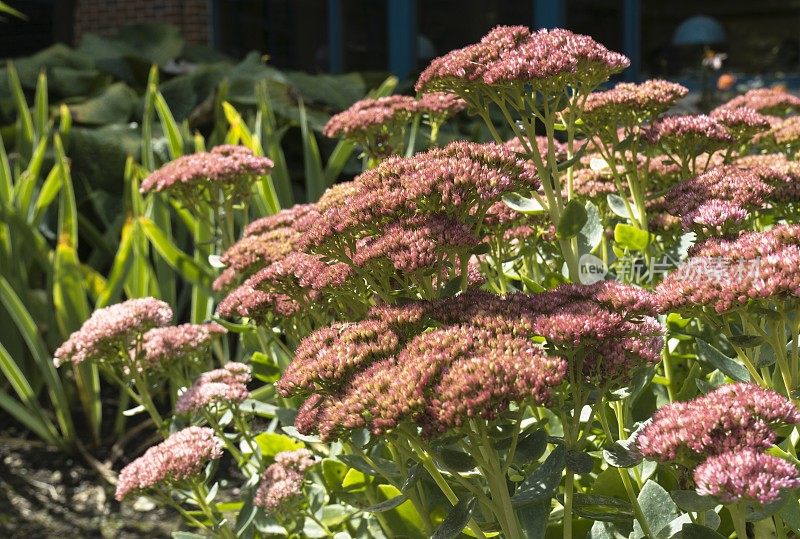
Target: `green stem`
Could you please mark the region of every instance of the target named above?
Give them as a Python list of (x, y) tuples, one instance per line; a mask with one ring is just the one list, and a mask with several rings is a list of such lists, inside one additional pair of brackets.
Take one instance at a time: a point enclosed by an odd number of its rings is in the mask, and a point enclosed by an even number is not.
[(743, 513), (736, 503), (725, 506), (730, 514), (736, 534), (738, 539), (748, 539), (746, 521)]
[[(447, 498), (451, 505), (455, 506), (458, 502), (458, 498), (450, 486), (441, 474), (427, 451), (418, 443), (416, 433), (407, 432), (409, 443), (414, 450), (423, 466), (426, 469), (442, 492)], [(469, 528), (479, 539), (486, 539), (486, 537), (475, 520), (471, 517), (468, 523)]]

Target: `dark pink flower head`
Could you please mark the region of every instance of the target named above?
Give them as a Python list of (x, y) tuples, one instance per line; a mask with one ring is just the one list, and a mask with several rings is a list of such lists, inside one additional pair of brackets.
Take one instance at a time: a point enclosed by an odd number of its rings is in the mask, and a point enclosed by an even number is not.
[(168, 191), (188, 203), (194, 203), (203, 198), (209, 203), (215, 203), (212, 195), (220, 189), (239, 200), (249, 194), (252, 181), (256, 178), (270, 173), (274, 163), (268, 158), (254, 155), (250, 150), (242, 146), (225, 145), (216, 147), (209, 152), (200, 152), (183, 156), (168, 163), (149, 175), (141, 184), (141, 193)]
[(566, 371), (563, 359), (547, 355), (541, 347), (525, 339), (468, 326), (453, 326), (421, 334), (410, 341), (396, 359), (390, 358), (374, 363), (367, 369), (355, 375), (343, 389), (329, 399), (316, 400), (317, 429), (323, 438), (330, 439), (341, 433), (357, 428), (366, 428), (376, 434), (384, 433), (409, 420), (418, 423), (427, 436), (435, 436), (461, 426), (471, 418), (491, 419), (506, 409), (510, 402), (544, 403), (548, 400), (550, 389), (560, 383)]
[(747, 143), (758, 133), (769, 129), (772, 124), (771, 118), (763, 115), (748, 107), (743, 107), (734, 109), (721, 107), (711, 112), (710, 116), (718, 121), (724, 126), (737, 142), (741, 144)]
[(202, 374), (178, 399), (175, 406), (176, 414), (186, 414), (219, 405), (239, 404), (251, 396), (246, 386), (251, 381), (250, 367), (244, 364), (236, 362), (230, 362), (220, 369), (216, 369)]
[(504, 51), (497, 60), (488, 65), (482, 78), (484, 83), (489, 84), (527, 83), (538, 89), (550, 92), (570, 86), (577, 87), (592, 88), (613, 74), (620, 72), (630, 64), (629, 59), (621, 54), (610, 51), (590, 37), (561, 29), (543, 29), (536, 32), (517, 46)]
[(666, 208), (669, 213), (681, 217), (684, 229), (692, 229), (698, 226), (711, 228), (722, 227), (727, 224), (740, 222), (748, 216), (748, 209), (759, 209), (774, 189), (763, 181), (758, 171), (731, 166), (723, 166), (714, 168), (698, 176), (675, 185), (665, 195)]
[(221, 256), (221, 262), (227, 266), (213, 284), (213, 290), (218, 291), (228, 288), (239, 280), (248, 277), (260, 269), (274, 262), (281, 260), (294, 251), (301, 236), (298, 232), (288, 227), (282, 227), (264, 232), (258, 235), (246, 235), (228, 248)]
[(643, 131), (644, 138), (651, 144), (660, 146), (666, 153), (686, 157), (694, 157), (706, 153), (710, 153), (729, 146), (734, 140), (723, 124), (707, 115), (688, 115), (684, 116), (668, 116), (660, 119)]
[(212, 344), (215, 339), (227, 333), (226, 329), (215, 323), (205, 324), (184, 324), (180, 325), (154, 328), (143, 334), (141, 348), (134, 350), (132, 354), (137, 362), (137, 366), (142, 370), (167, 369), (174, 365), (179, 365), (189, 360), (202, 359), (207, 355)]
[(467, 226), (442, 215), (418, 215), (408, 218), (404, 218), (391, 223), (384, 228), (379, 235), (364, 237), (357, 242), (352, 258), (353, 263), (357, 266), (367, 266), (379, 271), (387, 266), (401, 272), (408, 273), (424, 270), (432, 270), (445, 261), (453, 254), (464, 255), (480, 243), (480, 239), (475, 236)]
[(329, 391), (336, 388), (357, 370), (362, 369), (374, 361), (393, 355), (399, 351), (406, 340), (422, 329), (427, 310), (424, 303), (412, 303), (401, 306), (378, 306), (370, 310), (366, 319), (358, 322), (338, 324), (317, 330), (301, 341), (296, 350), (294, 360), (286, 369), (276, 385), (279, 392), (284, 396), (316, 390)]
[(620, 83), (610, 90), (591, 93), (586, 100), (583, 113), (581, 117), (585, 123), (593, 127), (614, 126), (634, 127), (644, 120), (652, 120), (667, 110), (688, 93), (688, 89), (679, 84), (663, 80), (652, 79), (639, 84), (629, 83)]
[(709, 239), (690, 251), (691, 257), (675, 271), (669, 274), (657, 288), (656, 293), (661, 311), (700, 312), (703, 307), (711, 307), (719, 314), (747, 304), (750, 300), (768, 300), (774, 297), (797, 297), (800, 293), (800, 225), (779, 225), (765, 232), (745, 232), (735, 239)]
[(754, 384), (737, 383), (722, 386), (708, 394), (686, 402), (676, 402), (660, 408), (654, 415), (651, 422), (637, 435), (636, 442), (638, 448), (645, 457), (661, 461), (670, 461), (697, 456), (717, 455), (733, 450), (745, 448), (761, 450), (771, 447), (775, 440), (774, 425), (800, 423), (800, 409), (785, 397), (771, 390), (762, 388)]
[(269, 514), (290, 512), (292, 503), (301, 497), (305, 471), (315, 464), (315, 459), (312, 453), (306, 449), (300, 449), (294, 451), (282, 452), (275, 455), (275, 463), (269, 466), (262, 476), (253, 501), (254, 505), (263, 509)]
[(260, 320), (271, 313), (280, 316), (293, 316), (304, 306), (319, 303), (323, 296), (344, 285), (352, 272), (352, 267), (342, 263), (327, 264), (318, 256), (298, 251), (294, 251), (283, 258), (272, 263), (245, 280), (243, 284), (232, 291), (218, 306), (218, 314), (225, 317), (240, 316)]
[(187, 479), (201, 472), (208, 461), (222, 457), (221, 442), (215, 437), (213, 429), (192, 426), (172, 434), (163, 442), (148, 449), (145, 454), (127, 465), (120, 473), (116, 489), (116, 500), (121, 501), (131, 493), (141, 491), (160, 486), (169, 488), (174, 484)]
[(710, 457), (695, 469), (694, 478), (697, 492), (702, 496), (714, 496), (726, 505), (743, 501), (749, 501), (764, 504), (777, 501), (785, 490), (793, 490), (800, 487), (800, 470), (793, 464), (783, 459), (751, 449), (742, 449)]
[(494, 144), (479, 144), (467, 142), (454, 142), (442, 148), (436, 148), (409, 158), (390, 158), (356, 178), (358, 188), (338, 205), (327, 209), (303, 238), (301, 246), (305, 249), (343, 261), (343, 253), (349, 253), (356, 241), (364, 237), (380, 234), (382, 228), (391, 222), (419, 214), (438, 214), (445, 213), (447, 217), (464, 223), (476, 230), (489, 207), (500, 200), (505, 192), (535, 189), (539, 186), (534, 165), (507, 148)]
[(96, 310), (80, 329), (72, 334), (54, 353), (54, 362), (57, 367), (66, 362), (77, 364), (87, 361), (113, 361), (121, 358), (120, 354), (125, 353), (135, 339), (152, 328), (165, 326), (171, 323), (173, 312), (168, 304), (154, 298), (143, 298), (130, 300), (114, 305)]
[(504, 54), (512, 50), (528, 39), (531, 35), (529, 29), (523, 26), (498, 26), (493, 29), (477, 43), (455, 50), (433, 60), (420, 76), (415, 87), (417, 92), (443, 91), (447, 92), (455, 90), (472, 83), (481, 83), (487, 70)]
[(783, 90), (771, 88), (763, 88), (759, 89), (754, 89), (732, 99), (718, 108), (718, 110), (723, 108), (730, 109), (749, 108), (764, 115), (781, 116), (785, 116), (791, 112), (800, 110), (800, 98)]

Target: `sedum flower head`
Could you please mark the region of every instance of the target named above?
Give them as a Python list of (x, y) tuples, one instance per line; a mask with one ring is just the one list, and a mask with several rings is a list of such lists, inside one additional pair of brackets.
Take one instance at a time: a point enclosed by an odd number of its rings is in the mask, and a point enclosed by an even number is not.
[(155, 327), (165, 326), (171, 322), (173, 315), (171, 307), (165, 302), (152, 298), (143, 298), (130, 300), (114, 305), (96, 310), (80, 329), (70, 335), (69, 339), (58, 348), (54, 354), (54, 362), (57, 367), (66, 362), (77, 364), (87, 361), (112, 361), (123, 351), (127, 349), (138, 336)]
[(418, 111), (440, 122), (448, 117), (466, 109), (467, 103), (455, 94), (444, 92), (433, 92), (422, 95), (417, 102), (417, 107)]
[(733, 142), (733, 138), (722, 123), (707, 115), (685, 115), (683, 116), (668, 116), (658, 120), (643, 132), (645, 140), (664, 149), (666, 153), (694, 157), (706, 153), (712, 153), (726, 147)]
[(384, 158), (400, 152), (402, 148), (405, 129), (416, 115), (418, 111), (417, 101), (412, 97), (395, 95), (375, 99), (371, 98), (362, 99), (354, 104), (348, 109), (330, 118), (323, 130), (323, 134), (331, 139), (339, 137), (353, 141), (361, 145), (369, 156), (375, 158)]
[(726, 504), (736, 503), (742, 501), (752, 501), (765, 504), (778, 500), (784, 490), (792, 490), (800, 487), (800, 470), (793, 464), (783, 459), (751, 449), (742, 449), (710, 457), (694, 470), (694, 479), (698, 494), (705, 496), (714, 496)]
[(770, 128), (772, 124), (771, 118), (763, 115), (748, 107), (734, 108), (729, 108), (721, 107), (711, 112), (710, 116), (721, 123), (738, 143), (743, 144), (748, 142), (757, 134)]
[[(336, 325), (317, 331), (300, 343), (295, 357), (277, 385), (280, 395), (310, 395), (298, 414), (296, 425), (301, 432), (317, 431), (327, 440), (361, 427), (381, 434), (405, 422), (412, 422), (432, 437), (464, 425), (469, 418), (492, 419), (514, 402), (546, 403), (550, 390), (564, 379), (568, 358), (581, 357), (580, 376), (603, 383), (624, 378), (637, 364), (658, 362), (662, 344), (661, 327), (652, 316), (656, 308), (647, 291), (611, 282), (588, 286), (566, 286), (536, 295), (515, 294), (504, 297), (474, 290), (433, 302), (414, 302), (400, 306), (375, 307), (363, 322)], [(534, 343), (533, 337), (544, 337), (545, 345)]]
[(176, 413), (183, 414), (194, 412), (217, 405), (224, 404), (228, 405), (241, 403), (250, 396), (247, 386), (251, 379), (250, 367), (244, 364), (236, 362), (230, 362), (221, 369), (217, 369), (201, 374), (191, 387), (184, 392), (178, 399), (175, 406)]
[(412, 339), (398, 356), (373, 363), (369, 368), (355, 375), (341, 391), (322, 403), (316, 414), (316, 427), (323, 438), (330, 439), (343, 432), (357, 428), (366, 428), (377, 434), (381, 434), (408, 420), (416, 422), (427, 436), (438, 435), (460, 426), (472, 418), (490, 419), (506, 409), (511, 401), (541, 403), (548, 401), (550, 388), (560, 383), (566, 370), (563, 359), (546, 355), (542, 348), (525, 339), (468, 326), (456, 326), (424, 333)]
[(282, 452), (275, 455), (275, 462), (267, 468), (262, 476), (254, 497), (253, 503), (264, 510), (269, 514), (281, 513), (290, 509), (291, 504), (301, 496), (305, 472), (316, 463), (313, 454), (305, 448), (293, 451)]
[(710, 307), (719, 314), (744, 306), (751, 301), (767, 300), (778, 297), (794, 297), (800, 294), (800, 225), (779, 225), (765, 232), (746, 232), (733, 239), (709, 239), (692, 250), (690, 258), (674, 272), (670, 273), (655, 291), (662, 311), (699, 312), (704, 307)]
[(773, 88), (762, 88), (760, 89), (754, 89), (732, 99), (718, 108), (718, 110), (723, 108), (728, 109), (750, 108), (761, 114), (775, 116), (784, 116), (791, 112), (800, 110), (800, 98), (797, 97), (785, 91)]
[(120, 473), (116, 489), (116, 498), (119, 502), (131, 493), (148, 489), (162, 485), (168, 487), (174, 483), (185, 480), (201, 472), (206, 463), (222, 456), (221, 442), (215, 437), (213, 429), (192, 426), (172, 434), (163, 442), (148, 449), (145, 454), (127, 465)]
[(714, 168), (696, 177), (673, 186), (667, 193), (665, 198), (666, 208), (669, 213), (681, 217), (684, 229), (692, 229), (697, 225), (714, 228), (721, 227), (730, 221), (739, 222), (745, 219), (749, 214), (747, 210), (760, 207), (774, 189), (762, 179), (758, 170), (745, 169), (734, 166), (723, 166)]
[(699, 456), (716, 455), (743, 448), (766, 449), (774, 443), (776, 437), (771, 427), (778, 424), (800, 424), (800, 410), (788, 399), (771, 390), (762, 388), (754, 384), (737, 383), (723, 386), (707, 394), (687, 402), (675, 402), (659, 409), (654, 415), (651, 422), (637, 435), (636, 444), (643, 455), (648, 458), (661, 461), (673, 461), (685, 456)]
[(341, 137), (348, 138), (355, 138), (372, 129), (384, 127), (397, 123), (407, 123), (417, 113), (417, 101), (411, 97), (399, 95), (394, 95), (374, 99), (369, 98), (358, 101), (345, 111), (335, 115), (328, 121), (323, 130), (324, 135), (331, 138)]
[(274, 164), (269, 158), (254, 155), (249, 149), (243, 146), (222, 145), (214, 148), (209, 152), (200, 152), (180, 157), (166, 164), (148, 176), (142, 183), (140, 189), (142, 193), (157, 192), (169, 192), (190, 204), (203, 197), (207, 203), (215, 204), (213, 194), (217, 189), (221, 189), (238, 201), (249, 194), (252, 181), (259, 176), (269, 174)]
[[(530, 141), (525, 138), (525, 144), (517, 137), (510, 139), (503, 144), (513, 151), (524, 156), (528, 155), (528, 151), (526, 145), (530, 145)], [(553, 138), (553, 146), (555, 155), (557, 160), (562, 161), (567, 159), (567, 144), (561, 142)], [(540, 155), (545, 157), (548, 153), (549, 145), (549, 139), (545, 136), (540, 135), (535, 137), (536, 146)]]
[(466, 225), (442, 215), (417, 215), (390, 223), (377, 235), (365, 237), (358, 241), (351, 260), (357, 266), (373, 266), (380, 271), (386, 262), (395, 270), (408, 273), (436, 267), (454, 253), (463, 255), (478, 245), (480, 241)]
[(688, 89), (679, 84), (663, 80), (653, 79), (640, 84), (628, 83), (620, 83), (610, 90), (590, 93), (587, 98), (581, 118), (586, 123), (594, 127), (613, 126), (619, 126), (632, 127), (639, 124), (643, 120), (653, 119), (667, 110), (682, 98), (688, 94)]
[(143, 370), (163, 369), (175, 364), (179, 364), (185, 361), (204, 357), (208, 352), (213, 341), (218, 337), (227, 333), (226, 329), (215, 323), (205, 324), (184, 324), (180, 325), (154, 328), (147, 331), (142, 337), (141, 348), (136, 356), (139, 368)]
[(796, 116), (792, 116), (774, 123), (770, 129), (755, 136), (753, 140), (756, 146), (769, 151), (783, 151), (793, 155), (800, 147), (800, 117)]
[(271, 313), (280, 316), (291, 316), (297, 314), (302, 308), (319, 302), (323, 295), (344, 285), (351, 274), (352, 268), (344, 263), (327, 263), (320, 257), (295, 250), (282, 259), (276, 261), (255, 273), (226, 296), (220, 303), (217, 311), (220, 316), (227, 317), (239, 316), (261, 320)]
[(358, 187), (338, 205), (327, 209), (304, 236), (300, 246), (306, 250), (347, 262), (342, 256), (350, 251), (357, 240), (380, 233), (382, 228), (391, 222), (419, 214), (442, 214), (476, 228), (492, 204), (500, 201), (503, 194), (510, 191), (521, 191), (538, 188), (535, 166), (507, 148), (494, 144), (479, 144), (467, 142), (456, 142), (407, 158), (390, 158), (355, 179)]

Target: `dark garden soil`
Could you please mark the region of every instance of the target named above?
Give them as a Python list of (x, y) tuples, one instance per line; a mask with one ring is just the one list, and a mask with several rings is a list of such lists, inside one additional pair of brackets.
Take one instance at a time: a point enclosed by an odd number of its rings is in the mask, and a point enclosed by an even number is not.
[(13, 437), (14, 433), (0, 432), (0, 537), (12, 539), (79, 538), (118, 538), (122, 539), (147, 538), (168, 538), (172, 531), (179, 529), (180, 520), (176, 513), (155, 507), (143, 498), (120, 504), (113, 499), (114, 488), (79, 455), (69, 455), (31, 440)]

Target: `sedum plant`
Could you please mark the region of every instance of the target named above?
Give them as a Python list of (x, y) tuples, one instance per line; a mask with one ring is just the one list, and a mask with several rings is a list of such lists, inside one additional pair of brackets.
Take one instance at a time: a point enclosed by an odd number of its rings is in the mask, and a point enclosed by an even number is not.
[[(131, 299), (95, 311), (54, 354), (59, 367), (92, 365), (147, 414), (161, 441), (122, 468), (117, 479), (118, 500), (145, 496), (179, 511), (192, 534), (220, 537), (437, 537), (572, 538), (789, 537), (800, 532), (798, 433), (798, 250), (795, 127), (797, 99), (773, 89), (749, 92), (705, 115), (669, 115), (687, 89), (664, 80), (599, 88), (628, 65), (627, 58), (571, 31), (497, 27), (480, 41), (434, 60), (417, 81), (419, 96), (373, 97), (332, 118), (324, 132), (364, 151), (363, 171), (351, 180), (331, 185), (342, 168), (314, 166), (316, 139), (304, 130), (310, 201), (280, 209), (275, 181), (283, 156), (260, 137), (270, 131), (268, 101), (262, 101), (258, 135), (232, 106), (222, 107), (231, 127), (226, 144), (204, 151), (198, 136), (191, 155), (177, 134), (169, 143), (174, 160), (160, 167), (129, 164), (130, 219), (149, 241), (122, 236), (156, 263), (138, 257), (125, 292)], [(463, 107), (483, 121), (495, 142), (436, 142), (442, 121)], [(187, 297), (160, 281), (170, 267), (193, 284)], [(429, 145), (418, 151), (414, 137), (423, 120), (430, 126)], [(171, 126), (151, 80), (151, 106)], [(182, 247), (174, 241), (179, 229), (188, 235)]]

